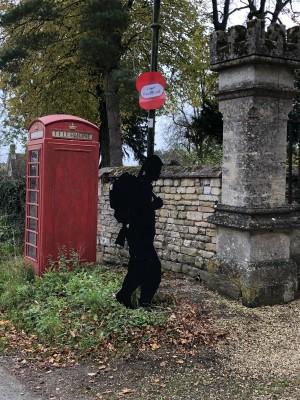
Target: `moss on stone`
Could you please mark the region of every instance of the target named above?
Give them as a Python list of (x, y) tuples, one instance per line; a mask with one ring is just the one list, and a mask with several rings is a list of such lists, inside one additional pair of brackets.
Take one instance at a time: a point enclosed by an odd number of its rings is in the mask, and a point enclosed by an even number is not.
[(243, 286), (242, 288), (241, 286), (242, 300), (243, 304), (249, 307), (254, 307), (258, 305), (257, 302), (257, 300), (259, 296), (259, 289), (255, 287), (247, 287)]

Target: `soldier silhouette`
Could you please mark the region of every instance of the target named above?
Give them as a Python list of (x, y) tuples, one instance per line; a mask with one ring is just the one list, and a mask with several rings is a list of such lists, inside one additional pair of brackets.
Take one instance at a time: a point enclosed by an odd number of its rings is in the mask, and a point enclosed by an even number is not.
[(147, 308), (150, 307), (153, 297), (160, 284), (161, 278), (161, 264), (154, 247), (155, 227), (155, 211), (163, 206), (163, 201), (153, 193), (152, 182), (158, 179), (160, 175), (163, 163), (158, 156), (152, 155), (146, 159), (142, 166), (137, 179), (133, 196), (133, 200), (130, 212), (129, 225), (126, 234), (129, 250), (130, 257), (128, 265), (128, 271), (126, 275), (121, 289), (116, 295), (117, 301), (127, 307), (132, 309), (131, 297), (134, 291), (140, 286), (141, 294), (139, 301), (139, 306)]

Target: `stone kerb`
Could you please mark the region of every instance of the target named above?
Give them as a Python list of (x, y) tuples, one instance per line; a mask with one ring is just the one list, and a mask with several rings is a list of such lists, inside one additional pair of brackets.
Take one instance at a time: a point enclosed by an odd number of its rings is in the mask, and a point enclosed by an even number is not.
[[(155, 245), (164, 269), (185, 273), (206, 280), (210, 264), (215, 255), (216, 247), (216, 233), (215, 226), (206, 220), (214, 213), (216, 202), (220, 201), (221, 187), (220, 168), (187, 168), (177, 167), (164, 167), (160, 179), (154, 184), (154, 191), (164, 200), (164, 207), (157, 212)], [(137, 174), (139, 168), (105, 168), (100, 170), (99, 183), (98, 234), (97, 240), (98, 246), (98, 260), (105, 263), (126, 264), (128, 260), (128, 249), (122, 249), (115, 245), (115, 240), (120, 228), (113, 215), (113, 211), (109, 205), (109, 190), (113, 179), (125, 171)]]

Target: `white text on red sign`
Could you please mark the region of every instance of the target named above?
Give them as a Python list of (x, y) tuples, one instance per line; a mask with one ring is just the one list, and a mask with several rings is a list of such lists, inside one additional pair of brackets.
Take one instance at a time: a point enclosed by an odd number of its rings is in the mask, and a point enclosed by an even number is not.
[(163, 86), (157, 83), (152, 84), (146, 85), (142, 88), (141, 92), (141, 96), (144, 98), (152, 98), (161, 96), (164, 92), (164, 90)]

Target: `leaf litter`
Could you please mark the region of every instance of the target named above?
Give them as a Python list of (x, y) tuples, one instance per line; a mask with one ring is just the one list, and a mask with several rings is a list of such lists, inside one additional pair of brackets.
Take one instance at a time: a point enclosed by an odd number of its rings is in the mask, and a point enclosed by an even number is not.
[[(245, 308), (239, 302), (227, 300), (202, 286), (194, 280), (175, 274), (168, 274), (162, 286), (162, 292), (176, 292), (176, 303), (172, 308), (165, 327), (146, 327), (142, 329), (132, 329), (130, 337), (131, 354), (127, 354), (120, 360), (115, 358), (117, 347), (114, 343), (115, 337), (103, 349), (103, 354), (93, 354), (93, 361), (88, 361), (85, 386), (71, 395), (72, 387), (60, 393), (61, 398), (53, 395), (53, 399), (96, 399), (111, 400), (121, 398), (151, 400), (219, 399), (256, 400), (300, 400), (300, 359), (300, 301), (295, 301), (290, 304), (252, 309)], [(81, 362), (67, 349), (63, 352), (39, 344), (36, 337), (17, 331), (10, 322), (0, 316), (0, 336), (5, 338), (10, 344), (10, 350), (20, 349), (17, 360), (22, 372), (34, 375), (32, 364), (39, 371), (49, 371), (49, 377), (64, 372), (67, 380), (71, 379), (71, 372), (76, 375), (82, 368)]]

